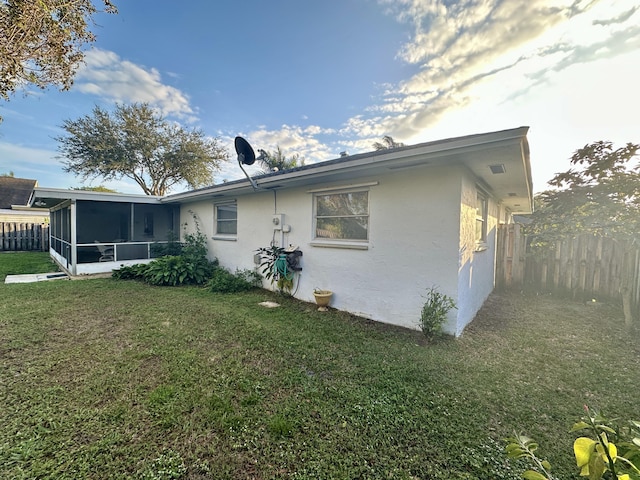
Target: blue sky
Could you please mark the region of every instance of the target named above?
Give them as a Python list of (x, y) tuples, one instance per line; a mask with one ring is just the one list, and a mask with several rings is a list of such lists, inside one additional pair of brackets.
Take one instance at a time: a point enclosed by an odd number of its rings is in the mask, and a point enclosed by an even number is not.
[[(116, 15), (98, 14), (93, 30), (97, 37), (70, 91), (26, 89), (0, 105), (0, 173), (14, 172), (15, 176), (36, 179), (42, 187), (66, 188), (84, 185), (80, 178), (63, 172), (54, 137), (62, 134), (61, 122), (89, 114), (95, 104), (107, 108), (119, 103), (147, 102), (187, 128), (200, 128), (208, 135), (216, 137), (233, 153), (233, 137), (243, 135), (257, 149), (273, 150), (279, 145), (287, 156), (298, 153), (308, 164), (338, 157), (343, 150), (352, 154), (372, 150), (372, 144), (386, 134), (406, 144), (530, 125), (529, 139), (535, 192), (543, 190), (554, 173), (569, 169), (568, 159), (575, 150), (594, 140), (640, 143), (640, 10), (636, 0), (328, 0), (323, 1), (193, 0), (179, 2), (163, 0), (113, 0), (120, 12)], [(243, 177), (234, 156), (216, 176), (216, 182)], [(104, 183), (95, 179), (91, 185), (103, 184), (122, 192), (142, 193), (131, 180)]]

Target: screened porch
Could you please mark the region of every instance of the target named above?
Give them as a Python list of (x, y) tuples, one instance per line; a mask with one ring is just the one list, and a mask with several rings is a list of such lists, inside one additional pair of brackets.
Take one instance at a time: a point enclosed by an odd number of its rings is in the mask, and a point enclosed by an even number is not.
[(50, 254), (62, 268), (72, 275), (77, 275), (108, 272), (121, 266), (144, 262), (156, 257), (154, 245), (166, 243), (171, 235), (179, 233), (179, 208), (172, 205), (164, 205), (155, 197), (85, 192), (74, 194), (64, 190), (69, 198), (40, 198), (40, 203), (54, 203), (50, 212)]

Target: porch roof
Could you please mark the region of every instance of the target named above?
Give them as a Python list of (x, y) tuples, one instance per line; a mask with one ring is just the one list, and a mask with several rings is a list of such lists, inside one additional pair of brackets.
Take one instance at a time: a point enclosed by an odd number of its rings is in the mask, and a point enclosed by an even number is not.
[[(469, 169), (495, 197), (514, 213), (531, 213), (533, 206), (533, 191), (528, 142), (526, 136), (529, 127), (520, 127), (514, 129), (457, 137), (387, 150), (383, 150), (348, 156), (283, 171), (252, 177), (258, 189), (264, 191), (340, 181), (348, 181), (369, 175), (377, 175), (395, 170), (423, 166), (463, 166)], [(163, 197), (162, 203), (180, 203), (197, 200), (230, 197), (255, 193), (250, 180), (242, 179)]]
[(137, 194), (130, 194), (76, 190), (61, 189), (40, 187), (35, 187), (28, 204), (30, 207), (52, 208), (59, 204), (69, 200), (85, 200), (105, 202), (121, 202), (143, 204), (160, 204), (161, 197)]

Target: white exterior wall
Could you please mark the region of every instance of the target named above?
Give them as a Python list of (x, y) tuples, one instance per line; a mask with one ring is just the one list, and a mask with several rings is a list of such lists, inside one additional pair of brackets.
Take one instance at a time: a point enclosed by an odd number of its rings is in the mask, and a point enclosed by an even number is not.
[[(460, 222), (461, 168), (422, 168), (400, 170), (378, 177), (362, 178), (352, 184), (379, 183), (368, 188), (370, 213), (368, 250), (313, 246), (313, 194), (308, 191), (320, 188), (341, 187), (346, 183), (321, 184), (309, 187), (276, 191), (258, 192), (237, 198), (238, 233), (235, 241), (213, 240), (214, 201), (210, 200), (183, 204), (181, 208), (181, 223), (187, 222), (192, 232), (194, 223), (191, 212), (197, 215), (202, 232), (207, 235), (210, 255), (217, 257), (221, 265), (230, 270), (255, 268), (253, 256), (258, 247), (268, 247), (273, 237), (272, 214), (285, 214), (284, 223), (291, 226), (291, 232), (284, 235), (284, 246), (297, 245), (303, 253), (301, 260), (302, 271), (294, 287), (296, 297), (312, 303), (314, 287), (334, 291), (331, 306), (375, 320), (416, 329), (424, 300), (425, 289), (433, 286), (458, 301), (458, 245)], [(456, 333), (456, 314), (453, 310), (447, 330)], [(276, 241), (281, 237), (277, 231)]]
[(460, 235), (458, 273), (458, 294), (456, 335), (460, 335), (465, 327), (469, 324), (494, 288), (495, 282), (495, 265), (497, 238), (497, 227), (500, 210), (494, 199), (487, 195), (488, 201), (486, 250), (476, 252), (476, 207), (478, 188), (475, 179), (468, 173), (462, 180), (462, 192), (460, 206)]

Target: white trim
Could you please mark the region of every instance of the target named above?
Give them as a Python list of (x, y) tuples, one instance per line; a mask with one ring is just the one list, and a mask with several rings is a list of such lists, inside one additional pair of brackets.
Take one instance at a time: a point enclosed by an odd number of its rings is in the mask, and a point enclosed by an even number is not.
[(367, 187), (376, 186), (380, 183), (376, 180), (375, 182), (371, 182), (356, 184), (350, 184), (338, 186), (320, 188), (316, 189), (307, 190), (306, 193), (316, 193), (333, 192), (343, 190), (350, 190), (363, 189)]
[[(329, 189), (321, 189), (313, 193), (312, 202), (312, 240), (309, 244), (313, 246), (337, 248), (358, 249), (368, 249), (370, 238), (371, 212), (370, 214), (371, 189), (365, 184), (360, 184), (352, 188), (344, 187), (340, 187)], [(346, 238), (344, 239), (334, 239), (317, 236), (317, 221), (318, 197), (325, 195), (334, 195), (358, 193), (367, 192), (367, 211), (366, 215), (357, 215), (360, 216), (366, 216), (367, 220), (367, 238), (362, 240)], [(379, 182), (372, 182), (375, 186)]]
[(217, 234), (212, 236), (212, 240), (223, 241), (237, 241), (237, 235), (230, 234), (226, 236), (224, 236), (220, 234)]
[(369, 250), (369, 241), (364, 241), (361, 243), (347, 240), (343, 241), (327, 241), (319, 239), (310, 242), (309, 245), (314, 247), (331, 248), (337, 248), (359, 250)]

